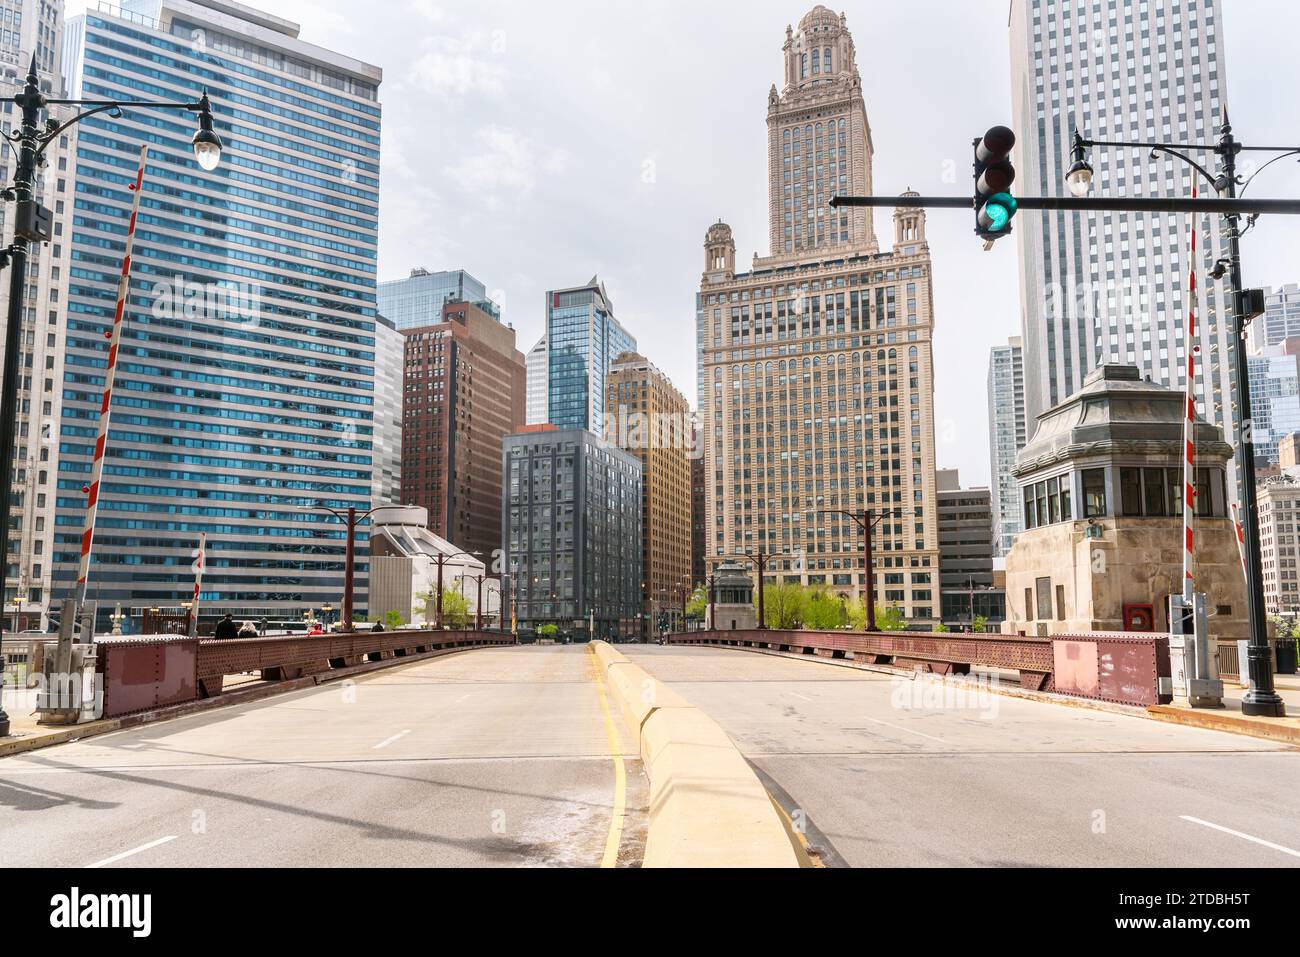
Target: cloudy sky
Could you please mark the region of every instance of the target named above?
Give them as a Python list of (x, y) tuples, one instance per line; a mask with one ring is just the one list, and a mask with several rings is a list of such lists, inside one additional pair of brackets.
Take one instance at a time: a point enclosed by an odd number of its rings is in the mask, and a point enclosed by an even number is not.
[[(695, 402), (694, 297), (703, 267), (702, 239), (707, 226), (721, 217), (733, 226), (741, 265), (755, 252), (766, 255), (766, 96), (781, 74), (785, 25), (797, 22), (813, 3), (766, 0), (373, 0), (243, 0), (302, 23), (301, 38), (382, 66), (384, 107), (380, 280), (404, 277), (412, 266), (467, 269), (493, 289), (525, 352), (542, 334), (544, 291), (600, 277), (641, 348)], [(845, 0), (830, 6), (845, 12), (856, 42), (876, 151), (875, 192), (965, 193), (970, 139), (991, 125), (1010, 122), (1007, 0)], [(1011, 240), (984, 254), (965, 213), (933, 210), (928, 227), (935, 273), (938, 466), (960, 468), (964, 485), (985, 484), (989, 473), (985, 387), (988, 347), (1019, 332), (1015, 245)], [(1222, 0), (1228, 103), (1238, 136), (1256, 145), (1300, 144), (1300, 63), (1295, 55), (1300, 5), (1292, 0)], [(1245, 240), (1246, 283), (1267, 286), (1300, 281), (1300, 220), (1274, 216)], [(1300, 163), (1275, 165), (1254, 188), (1261, 195), (1300, 197)], [(890, 241), (886, 211), (877, 221), (881, 241)], [(69, 15), (86, 4), (70, 0)]]

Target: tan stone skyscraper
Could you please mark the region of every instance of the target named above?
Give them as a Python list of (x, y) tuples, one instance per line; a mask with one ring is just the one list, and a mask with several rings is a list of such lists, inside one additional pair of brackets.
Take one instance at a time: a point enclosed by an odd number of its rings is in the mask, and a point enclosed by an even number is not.
[(787, 25), (785, 47), (785, 84), (780, 92), (772, 85), (768, 105), (770, 200), (770, 249), (772, 256), (846, 244), (874, 253), (878, 250), (871, 209), (832, 210), (828, 204), (835, 194), (871, 195), (873, 146), (852, 39), (843, 16), (818, 5), (800, 21), (798, 31)]
[(894, 212), (894, 250), (880, 253), (869, 210), (834, 211), (828, 201), (838, 193), (870, 193), (873, 146), (851, 39), (844, 18), (819, 5), (786, 33), (784, 90), (769, 94), (771, 256), (756, 257), (749, 272), (737, 273), (732, 229), (720, 221), (705, 236), (706, 266), (697, 300), (698, 404), (705, 441), (707, 563), (743, 553), (772, 555), (766, 580), (821, 584), (846, 597), (860, 594), (864, 579), (861, 534), (854, 522), (834, 511), (889, 513), (875, 529), (875, 594), (879, 603), (897, 605), (911, 621), (931, 621), (939, 612), (938, 548), (934, 453), (931, 268), (922, 209), (903, 207)]
[(691, 412), (686, 398), (658, 368), (636, 352), (623, 352), (611, 364), (605, 381), (604, 434), (606, 441), (639, 458), (642, 465), (642, 518), (643, 614), (653, 630), (660, 611), (667, 613), (671, 630), (683, 630), (681, 594), (692, 589), (691, 549), (692, 501), (690, 446), (692, 441)]

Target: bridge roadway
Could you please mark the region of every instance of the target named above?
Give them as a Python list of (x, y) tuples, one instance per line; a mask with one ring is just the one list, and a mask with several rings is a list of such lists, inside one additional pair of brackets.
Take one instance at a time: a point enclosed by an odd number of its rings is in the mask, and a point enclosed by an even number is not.
[(830, 865), (860, 866), (1300, 866), (1300, 816), (1295, 813), (1295, 795), (1300, 792), (1300, 752), (1262, 740), (1162, 723), (1146, 718), (990, 694), (940, 701), (933, 686), (850, 667), (732, 649), (624, 645), (619, 650), (722, 725), (793, 820), (805, 822), (807, 838)]
[[(634, 864), (644, 846), (646, 782), (632, 737), (596, 678), (592, 655), (579, 645), (475, 650), (377, 672), (350, 685), (338, 683), (0, 759), (0, 865), (77, 866), (516, 866)], [(1300, 790), (1300, 752), (1262, 741), (1091, 709), (994, 696), (938, 703), (926, 686), (876, 672), (735, 650), (624, 645), (619, 649), (721, 723), (828, 865), (1300, 866), (1300, 819), (1293, 811)]]
[[(645, 781), (636, 749), (613, 704), (606, 710), (592, 655), (575, 646), (480, 649), (375, 673), (350, 685), (339, 683), (0, 759), (0, 866), (476, 866), (599, 865), (640, 861), (644, 840)], [(621, 835), (611, 825), (618, 805), (626, 806)], [(625, 787), (618, 788), (614, 754), (624, 767)], [(611, 751), (609, 714), (620, 743)]]

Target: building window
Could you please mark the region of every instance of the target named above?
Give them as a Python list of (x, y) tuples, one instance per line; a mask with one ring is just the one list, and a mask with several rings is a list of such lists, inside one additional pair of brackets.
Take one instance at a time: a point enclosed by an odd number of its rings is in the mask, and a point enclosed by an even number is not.
[(1036, 578), (1036, 593), (1039, 619), (1049, 621), (1052, 617), (1052, 583), (1050, 578)]
[(1107, 512), (1104, 469), (1090, 469), (1082, 471), (1083, 489), (1085, 504), (1084, 516), (1088, 518), (1105, 516)]

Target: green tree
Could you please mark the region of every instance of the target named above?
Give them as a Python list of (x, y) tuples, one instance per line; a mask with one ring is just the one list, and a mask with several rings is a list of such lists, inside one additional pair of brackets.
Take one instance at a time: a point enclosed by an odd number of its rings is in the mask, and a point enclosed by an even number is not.
[(906, 620), (901, 610), (895, 605), (891, 605), (886, 608), (876, 608), (876, 625), (879, 630), (887, 632), (895, 632), (905, 630)]
[(693, 591), (688, 600), (686, 612), (688, 619), (701, 620), (705, 619), (708, 601), (708, 590), (701, 585)]
[(557, 625), (553, 624), (546, 624), (541, 626), (537, 629), (537, 633), (540, 638), (547, 638), (554, 639), (558, 634), (559, 630)]
[(866, 620), (865, 607), (861, 597), (855, 596), (846, 604), (847, 623), (852, 630), (861, 631), (865, 630)]
[(443, 624), (454, 630), (459, 630), (467, 627), (471, 618), (469, 600), (458, 591), (444, 587), (442, 605)]
[(387, 628), (392, 629), (396, 629), (406, 623), (406, 620), (400, 612), (396, 610), (390, 610), (384, 616), (384, 621)]
[(973, 622), (972, 628), (974, 633), (985, 633), (988, 629), (988, 620), (986, 616), (982, 615), (977, 615)]
[(933, 629), (937, 633), (946, 633), (950, 630), (946, 624), (941, 622)]
[(839, 597), (819, 588), (814, 588), (806, 595), (804, 618), (806, 627), (817, 630), (833, 630), (841, 628), (847, 620), (844, 604)]
[[(805, 620), (806, 596), (804, 589), (796, 584), (788, 582), (764, 587), (764, 618), (768, 628), (779, 630), (792, 630), (800, 627)], [(754, 600), (757, 602), (757, 591)]]

